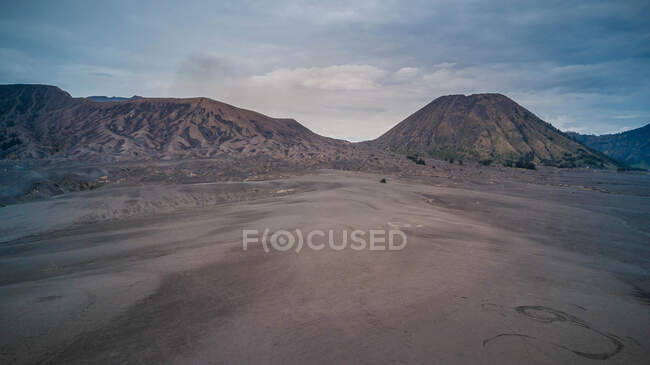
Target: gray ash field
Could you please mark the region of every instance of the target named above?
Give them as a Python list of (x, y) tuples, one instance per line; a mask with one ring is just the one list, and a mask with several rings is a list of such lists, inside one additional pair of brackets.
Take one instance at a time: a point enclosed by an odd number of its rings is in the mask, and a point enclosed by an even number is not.
[(525, 364), (650, 364), (650, 1), (501, 2), (497, 1), (277, 1), (185, 1), (179, 4), (115, 1), (4, 1), (0, 17), (0, 365), (151, 364)]
[[(535, 171), (430, 160), (422, 167), (402, 158), (391, 174), (381, 173), (382, 165), (353, 165), (360, 171), (298, 168), (231, 168), (231, 181), (215, 181), (225, 167), (214, 161), (133, 164), (20, 166), (20, 173), (46, 176), (81, 175), (98, 186), (30, 196), (12, 194), (0, 213), (0, 362), (16, 364), (135, 363), (502, 363), (591, 363), (597, 360), (613, 364), (645, 363), (649, 357), (650, 242), (650, 177), (647, 173), (541, 168)], [(259, 243), (242, 250), (242, 229), (354, 230), (387, 229), (400, 227), (409, 240), (402, 251), (341, 250), (266, 252)], [(8, 163), (5, 177), (19, 172)]]

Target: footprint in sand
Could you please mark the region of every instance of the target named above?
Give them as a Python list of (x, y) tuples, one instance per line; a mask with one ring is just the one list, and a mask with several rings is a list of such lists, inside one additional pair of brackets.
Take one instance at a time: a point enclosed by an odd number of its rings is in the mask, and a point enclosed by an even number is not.
[(487, 346), (495, 340), (507, 337), (516, 337), (535, 340), (568, 351), (585, 358), (597, 360), (604, 360), (616, 355), (623, 350), (624, 346), (617, 336), (593, 328), (583, 320), (577, 317), (562, 311), (553, 308), (542, 306), (519, 306), (514, 309), (518, 312), (535, 321), (548, 324), (555, 323), (565, 323), (578, 328), (587, 330), (611, 343), (613, 346), (607, 346), (607, 350), (603, 351), (589, 352), (581, 351), (573, 348), (569, 345), (555, 341), (549, 341), (536, 337), (525, 334), (515, 333), (502, 333), (487, 339), (483, 341), (483, 347)]

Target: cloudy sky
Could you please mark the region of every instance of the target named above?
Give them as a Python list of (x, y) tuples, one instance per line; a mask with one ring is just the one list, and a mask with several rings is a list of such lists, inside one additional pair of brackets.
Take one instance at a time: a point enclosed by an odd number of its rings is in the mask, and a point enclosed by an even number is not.
[(423, 1), (221, 1), (14, 1), (0, 0), (0, 83), (43, 83), (56, 85), (76, 96), (88, 95), (205, 96), (277, 117), (292, 117), (320, 134), (357, 141), (374, 138), (440, 95), (494, 92), (504, 93), (560, 129), (601, 134), (639, 127), (650, 121), (650, 1), (632, 1), (467, 1), (463, 0)]

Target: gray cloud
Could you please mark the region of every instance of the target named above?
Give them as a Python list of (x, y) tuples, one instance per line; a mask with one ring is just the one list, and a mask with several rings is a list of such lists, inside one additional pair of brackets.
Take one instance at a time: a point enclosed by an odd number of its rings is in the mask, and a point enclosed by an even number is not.
[(191, 96), (204, 95), (275, 116), (294, 117), (319, 133), (356, 140), (374, 138), (434, 98), (449, 93), (501, 92), (510, 96), (546, 120), (562, 128), (599, 133), (617, 131), (624, 127), (637, 127), (650, 120), (650, 21), (650, 5), (645, 1), (547, 1), (543, 2), (450, 0), (446, 1), (383, 1), (329, 2), (255, 1), (209, 4), (191, 1), (181, 6), (172, 1), (91, 3), (78, 1), (9, 3), (0, 16), (0, 82), (38, 82), (58, 84), (75, 95), (105, 94), (114, 95)]

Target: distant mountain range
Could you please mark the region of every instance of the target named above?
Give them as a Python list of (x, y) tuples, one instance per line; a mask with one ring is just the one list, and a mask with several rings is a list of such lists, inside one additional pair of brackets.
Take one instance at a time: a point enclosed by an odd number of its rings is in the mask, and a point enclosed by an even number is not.
[[(294, 120), (274, 118), (207, 98), (149, 98), (136, 96), (129, 98), (96, 96), (85, 98), (74, 98), (57, 87), (45, 85), (0, 85), (0, 159), (72, 159), (80, 161), (103, 161), (200, 158), (234, 154), (240, 156), (260, 155), (289, 161), (297, 159), (313, 162), (371, 158), (375, 160), (391, 153), (409, 155), (415, 162), (421, 157), (478, 161), (484, 164), (498, 163), (509, 166), (530, 167), (540, 164), (561, 167), (615, 168), (625, 166), (595, 149), (601, 150), (627, 162), (647, 161), (648, 125), (634, 133), (609, 136), (570, 136), (556, 129), (510, 99), (500, 94), (453, 95), (440, 97), (416, 112), (375, 140), (355, 144), (318, 135)], [(629, 154), (617, 154), (621, 141), (625, 141)], [(609, 142), (594, 145), (591, 139), (606, 137)]]
[(611, 168), (620, 166), (618, 162), (575, 141), (570, 137), (505, 96), (498, 94), (477, 94), (469, 96), (459, 95), (452, 95), (440, 97), (416, 112), (375, 140), (365, 143), (375, 148), (384, 149), (405, 154), (415, 154), (446, 159), (462, 159), (480, 161), (486, 164), (496, 162), (508, 165), (532, 166), (538, 164), (562, 167), (584, 167)]
[(74, 98), (57, 87), (44, 85), (0, 85), (0, 157), (5, 158), (71, 158), (81, 160), (134, 160), (209, 157), (221, 154), (235, 153), (240, 155), (263, 154), (278, 158), (303, 158), (331, 153), (335, 150), (345, 148), (349, 143), (317, 135), (293, 119), (278, 119), (206, 98), (175, 99), (169, 98), (132, 98), (118, 102), (97, 102), (89, 98)]
[(615, 134), (597, 135), (586, 135), (573, 132), (566, 132), (575, 140), (633, 167), (637, 167), (646, 169), (650, 169), (650, 123), (640, 128)]

